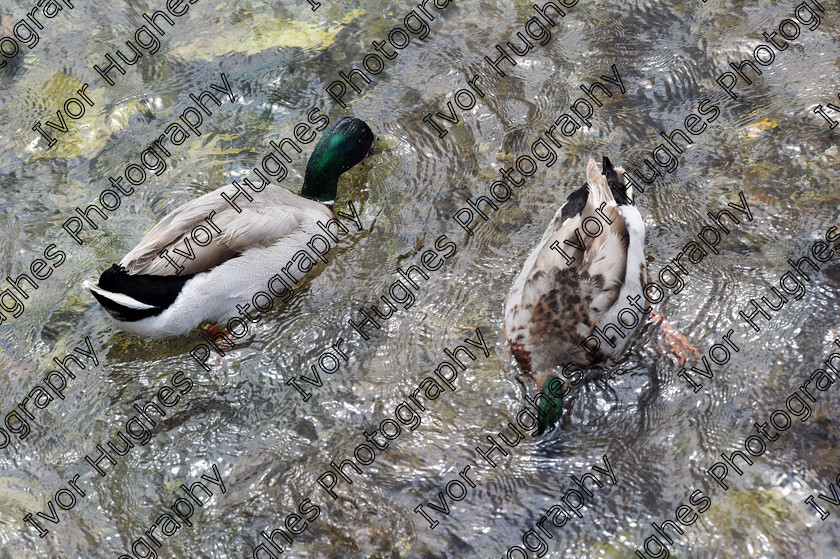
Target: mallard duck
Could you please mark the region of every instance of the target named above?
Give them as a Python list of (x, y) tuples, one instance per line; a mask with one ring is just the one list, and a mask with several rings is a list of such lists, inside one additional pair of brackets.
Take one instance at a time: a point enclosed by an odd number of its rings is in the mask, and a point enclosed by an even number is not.
[[(570, 194), (566, 202), (556, 213), (538, 245), (528, 257), (507, 298), (505, 308), (505, 334), (508, 347), (523, 373), (530, 376), (548, 397), (540, 402), (541, 421), (537, 435), (552, 427), (562, 415), (562, 396), (550, 396), (569, 392), (570, 375), (561, 374), (571, 365), (585, 367), (604, 362), (621, 354), (631, 336), (620, 337), (611, 332), (611, 343), (605, 339), (596, 348), (592, 337), (597, 326), (615, 323), (619, 311), (629, 306), (627, 297), (638, 299), (646, 282), (644, 247), (645, 228), (641, 215), (633, 203), (633, 190), (627, 185), (622, 167), (615, 168), (605, 156), (602, 171), (591, 158), (586, 169), (586, 184)], [(641, 297), (642, 309), (650, 309), (647, 301)], [(554, 390), (549, 391), (548, 382), (553, 382)]]
[[(230, 186), (220, 188), (187, 203), (166, 216), (118, 263), (103, 272), (97, 283), (86, 282), (85, 286), (123, 330), (148, 337), (164, 337), (183, 334), (206, 321), (214, 323), (237, 315), (237, 307), (261, 290), (265, 291), (268, 280), (321, 230), (317, 224), (335, 218), (332, 210), (340, 175), (364, 159), (370, 151), (375, 136), (362, 120), (344, 117), (323, 134), (307, 164), (303, 186), (299, 197), (278, 185), (269, 184), (263, 191), (253, 194), (254, 202), (238, 204), (241, 214), (221, 196), (221, 192), (232, 193)], [(219, 232), (207, 246), (186, 245), (185, 241), (195, 227), (213, 225)], [(164, 250), (168, 250), (168, 258), (159, 257)], [(205, 220), (212, 214), (211, 225)]]

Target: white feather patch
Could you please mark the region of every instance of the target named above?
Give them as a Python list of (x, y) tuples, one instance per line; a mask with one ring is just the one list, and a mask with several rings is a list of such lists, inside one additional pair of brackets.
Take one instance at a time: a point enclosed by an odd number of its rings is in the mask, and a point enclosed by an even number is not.
[(128, 308), (139, 310), (145, 310), (157, 308), (157, 307), (143, 303), (123, 294), (110, 292), (103, 289), (91, 282), (86, 280), (82, 285), (91, 292), (95, 292), (103, 297), (107, 298), (115, 303)]

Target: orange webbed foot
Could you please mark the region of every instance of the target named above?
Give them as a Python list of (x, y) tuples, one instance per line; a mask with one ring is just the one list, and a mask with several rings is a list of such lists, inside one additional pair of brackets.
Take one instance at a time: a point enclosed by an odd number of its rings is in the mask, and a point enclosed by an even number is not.
[(207, 337), (214, 342), (221, 352), (227, 352), (235, 346), (235, 339), (230, 332), (225, 329), (218, 326), (214, 323), (210, 323), (204, 327)]
[(686, 337), (678, 333), (669, 325), (665, 321), (663, 315), (652, 311), (651, 315), (651, 319), (659, 328), (658, 335), (657, 350), (664, 354), (668, 355), (677, 365), (682, 366), (687, 362), (690, 357), (695, 358), (698, 356), (697, 349), (690, 345)]

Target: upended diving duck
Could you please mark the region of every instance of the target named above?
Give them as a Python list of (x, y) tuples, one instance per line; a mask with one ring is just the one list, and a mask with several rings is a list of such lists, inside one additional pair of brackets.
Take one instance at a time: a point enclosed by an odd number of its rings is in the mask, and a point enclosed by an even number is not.
[[(605, 156), (601, 171), (591, 158), (587, 164), (586, 183), (572, 194), (554, 216), (538, 245), (528, 257), (507, 298), (505, 308), (505, 334), (508, 347), (523, 373), (531, 377), (548, 399), (541, 399), (538, 435), (553, 426), (561, 417), (563, 409), (562, 397), (550, 394), (568, 393), (573, 376), (560, 373), (570, 367), (586, 368), (605, 363), (621, 354), (631, 337), (611, 336), (611, 342), (586, 343), (599, 325), (615, 324), (620, 311), (629, 306), (628, 297), (641, 301), (646, 315), (650, 306), (641, 293), (646, 281), (644, 247), (645, 226), (641, 216), (634, 204), (632, 187), (627, 186), (622, 167), (615, 168)], [(674, 335), (678, 346), (686, 341)], [(689, 346), (676, 352), (694, 350)], [(664, 335), (674, 334), (665, 327)]]
[[(168, 214), (122, 260), (102, 273), (97, 284), (85, 281), (85, 286), (124, 331), (157, 338), (184, 334), (206, 321), (213, 323), (238, 315), (237, 306), (257, 292), (266, 289), (267, 281), (320, 230), (318, 224), (334, 218), (332, 207), (336, 196), (339, 176), (364, 159), (370, 151), (374, 137), (368, 125), (360, 119), (344, 117), (325, 133), (314, 149), (307, 164), (301, 195), (295, 195), (279, 185), (268, 185), (252, 203), (242, 204), (240, 214), (219, 195), (225, 187), (203, 195)], [(209, 246), (196, 247), (194, 260), (180, 259), (178, 269), (159, 256), (163, 250), (184, 247), (183, 241), (197, 225), (203, 225), (210, 212), (216, 212), (211, 221), (221, 231)]]

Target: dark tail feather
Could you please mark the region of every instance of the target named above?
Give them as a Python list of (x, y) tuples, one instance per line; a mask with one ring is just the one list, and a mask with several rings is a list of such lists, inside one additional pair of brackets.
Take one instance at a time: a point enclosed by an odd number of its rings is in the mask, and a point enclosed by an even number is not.
[[(99, 293), (91, 288), (92, 293), (99, 303), (116, 319), (127, 322), (131, 322), (158, 315), (173, 303), (188, 280), (192, 279), (193, 275), (180, 276), (130, 275), (122, 268), (117, 265), (113, 265), (103, 272), (99, 279), (97, 287), (106, 293)], [(109, 298), (108, 293), (117, 299), (117, 294), (126, 296), (144, 305), (152, 306), (154, 308), (132, 308), (118, 301)]]
[(602, 173), (606, 178), (614, 198), (619, 205), (634, 205), (634, 201), (628, 193), (623, 177), (619, 177), (612, 164), (608, 158), (604, 155), (602, 165)]

